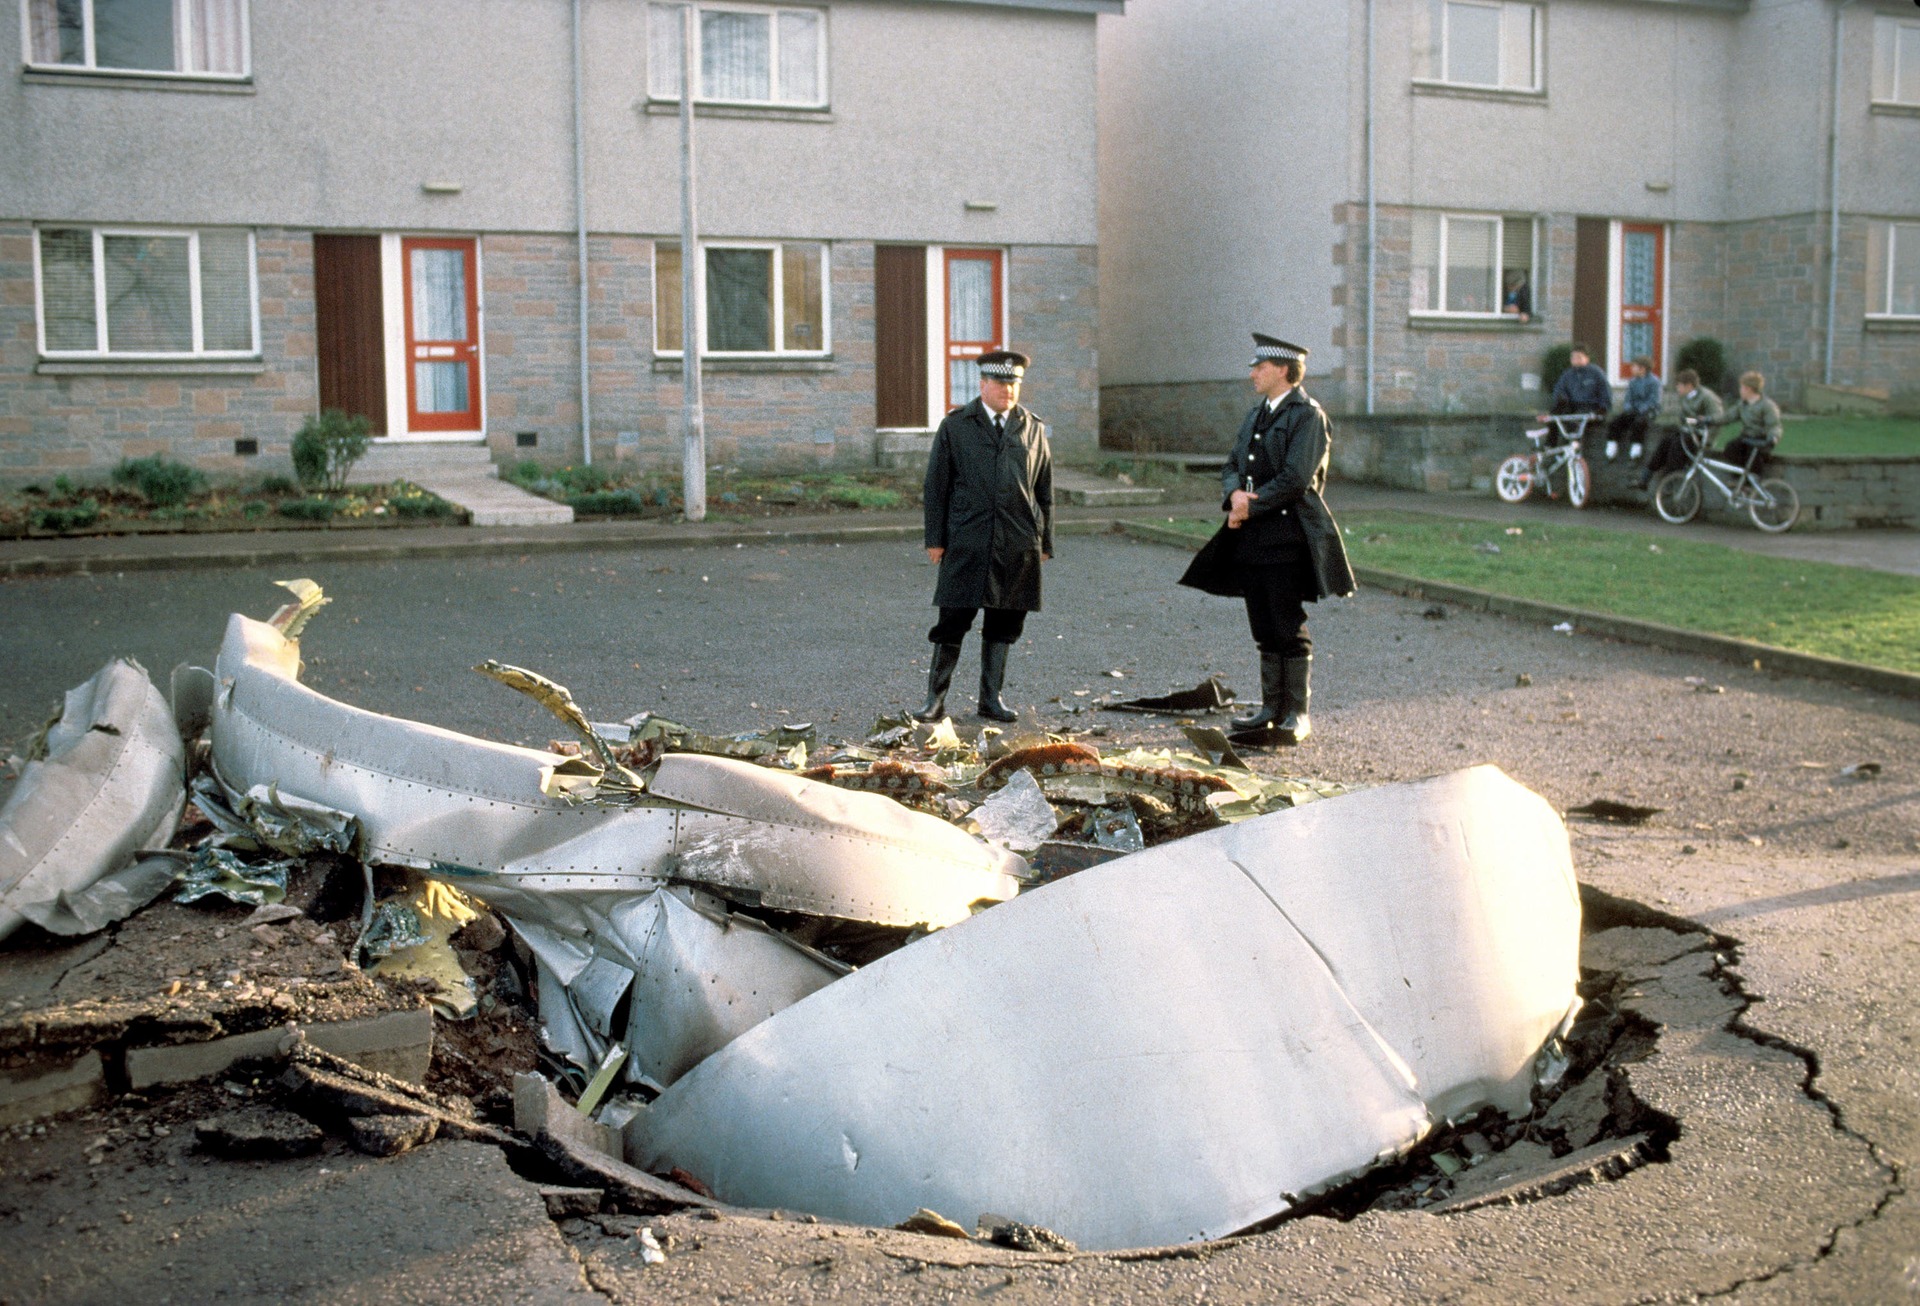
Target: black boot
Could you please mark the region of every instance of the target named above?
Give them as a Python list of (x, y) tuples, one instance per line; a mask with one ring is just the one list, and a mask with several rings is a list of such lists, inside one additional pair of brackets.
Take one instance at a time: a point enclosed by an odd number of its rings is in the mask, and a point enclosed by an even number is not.
[(1233, 720), (1230, 727), (1236, 731), (1260, 731), (1271, 726), (1285, 715), (1286, 707), (1283, 673), (1284, 661), (1279, 655), (1262, 652), (1260, 658), (1262, 697), (1263, 707), (1251, 717)]
[(945, 698), (961, 653), (960, 645), (936, 644), (933, 649), (928, 682), (928, 694), (925, 704), (917, 711), (911, 714), (917, 721), (934, 722), (946, 717)]
[(1284, 663), (1284, 688), (1287, 704), (1287, 714), (1274, 729), (1281, 743), (1295, 745), (1306, 742), (1311, 732), (1309, 715), (1311, 656), (1286, 659)]
[(1000, 692), (1004, 682), (1008, 655), (1012, 646), (1006, 643), (984, 642), (982, 649), (978, 714), (983, 718), (1003, 722), (1015, 722), (1019, 717), (1002, 701)]

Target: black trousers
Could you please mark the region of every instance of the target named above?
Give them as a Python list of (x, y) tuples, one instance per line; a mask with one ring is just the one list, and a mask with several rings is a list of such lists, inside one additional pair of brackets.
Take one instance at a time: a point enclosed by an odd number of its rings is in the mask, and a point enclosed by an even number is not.
[(1756, 480), (1764, 470), (1768, 454), (1767, 447), (1735, 438), (1715, 455), (1720, 460), (1744, 467)]
[(1262, 653), (1288, 658), (1310, 657), (1312, 647), (1304, 604), (1308, 601), (1301, 587), (1301, 571), (1297, 565), (1243, 565), (1238, 568), (1252, 637)]
[(1651, 414), (1624, 410), (1608, 422), (1606, 439), (1628, 444), (1644, 443), (1651, 423)]
[[(939, 620), (928, 634), (929, 642), (938, 645), (961, 645), (980, 609), (941, 607)], [(1019, 610), (987, 608), (982, 628), (983, 642), (1013, 644), (1022, 636), (1027, 612)]]
[(1683, 470), (1691, 460), (1690, 440), (1698, 437), (1690, 437), (1685, 430), (1677, 428), (1666, 428), (1661, 441), (1646, 465), (1649, 476), (1668, 471)]

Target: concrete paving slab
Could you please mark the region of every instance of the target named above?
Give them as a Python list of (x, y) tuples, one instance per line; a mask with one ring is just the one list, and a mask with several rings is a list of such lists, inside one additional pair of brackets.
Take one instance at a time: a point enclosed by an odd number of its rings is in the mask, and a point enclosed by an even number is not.
[(1130, 485), (1070, 468), (1055, 468), (1053, 486), (1057, 501), (1066, 504), (1094, 507), (1136, 506), (1160, 504), (1166, 499), (1165, 491), (1158, 487)]
[[(425, 1007), (354, 1019), (300, 1026), (313, 1045), (367, 1068), (415, 1083), (423, 1083), (431, 1063), (433, 1034), (431, 1009)], [(137, 1091), (163, 1084), (181, 1083), (213, 1077), (239, 1061), (277, 1056), (289, 1034), (285, 1028), (272, 1028), (205, 1041), (132, 1048), (125, 1054), (128, 1086)]]
[(487, 474), (466, 470), (448, 471), (434, 469), (408, 477), (423, 488), (468, 511), (475, 527), (508, 527), (565, 525), (575, 520), (572, 507), (530, 493), (509, 482), (498, 479), (489, 466)]
[(104, 1099), (108, 1094), (102, 1058), (96, 1049), (64, 1063), (38, 1063), (0, 1071), (0, 1127), (11, 1125), (92, 1105)]

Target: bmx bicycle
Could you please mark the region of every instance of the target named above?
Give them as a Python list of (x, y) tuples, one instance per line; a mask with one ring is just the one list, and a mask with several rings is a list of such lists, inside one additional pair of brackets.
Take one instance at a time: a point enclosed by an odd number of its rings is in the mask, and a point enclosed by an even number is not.
[(1795, 487), (1780, 477), (1756, 477), (1741, 465), (1714, 458), (1709, 454), (1710, 431), (1692, 418), (1685, 423), (1691, 460), (1687, 469), (1666, 473), (1655, 486), (1652, 502), (1657, 514), (1668, 523), (1684, 524), (1698, 515), (1706, 495), (1702, 483), (1711, 484), (1732, 510), (1743, 509), (1756, 527), (1766, 533), (1784, 533), (1796, 523), (1800, 505)]
[(1544, 489), (1550, 499), (1559, 497), (1554, 478), (1564, 472), (1567, 499), (1574, 508), (1584, 507), (1588, 500), (1590, 481), (1589, 466), (1580, 451), (1582, 437), (1593, 413), (1557, 414), (1543, 419), (1551, 424), (1524, 432), (1536, 448), (1532, 454), (1513, 454), (1500, 464), (1494, 479), (1495, 492), (1504, 502), (1517, 503), (1525, 499), (1537, 484)]

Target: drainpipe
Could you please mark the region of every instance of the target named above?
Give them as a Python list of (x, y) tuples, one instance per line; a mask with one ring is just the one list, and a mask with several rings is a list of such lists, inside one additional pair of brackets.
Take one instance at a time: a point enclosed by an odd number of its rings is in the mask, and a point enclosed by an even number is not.
[(1828, 182), (1830, 215), (1828, 253), (1828, 290), (1823, 372), (1823, 384), (1832, 385), (1836, 332), (1839, 235), (1839, 140), (1842, 52), (1842, 12), (1853, 0), (1841, 0), (1834, 9), (1833, 50), (1831, 81), (1831, 115), (1829, 145), (1830, 165)]
[(579, 379), (579, 403), (582, 423), (583, 465), (592, 466), (592, 431), (588, 349), (589, 338), (588, 225), (586, 203), (585, 157), (583, 123), (583, 63), (582, 0), (572, 0), (572, 86), (573, 96), (572, 121), (575, 173), (576, 234), (579, 290), (578, 325)]
[(1375, 0), (1366, 0), (1364, 150), (1365, 154), (1366, 232), (1365, 274), (1366, 278), (1365, 343), (1365, 413), (1374, 414), (1376, 397), (1375, 322), (1376, 279), (1375, 264), (1377, 213), (1375, 186)]

